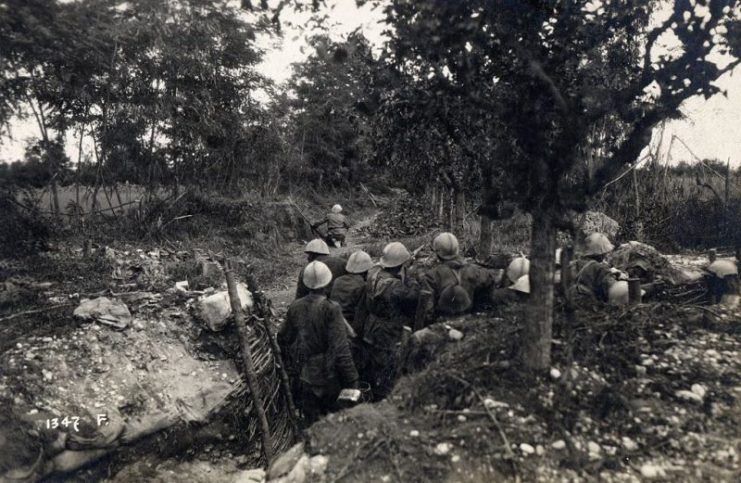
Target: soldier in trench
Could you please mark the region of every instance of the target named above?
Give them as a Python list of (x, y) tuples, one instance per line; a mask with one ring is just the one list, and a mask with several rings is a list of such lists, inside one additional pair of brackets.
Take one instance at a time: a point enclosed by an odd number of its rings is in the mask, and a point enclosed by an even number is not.
[(339, 409), (337, 402), (338, 396), (343, 388), (357, 389), (359, 384), (358, 375), (352, 358), (346, 325), (339, 305), (328, 300), (326, 296), (332, 277), (332, 273), (327, 265), (319, 261), (313, 261), (302, 271), (302, 280), (309, 293), (290, 304), (284, 324), (280, 328), (277, 338), (283, 352), (289, 354), (293, 365), (295, 380), (294, 389), (306, 423), (310, 424), (329, 412)]
[[(327, 292), (331, 292), (333, 282), (338, 278), (345, 274), (345, 269), (346, 261), (338, 257), (330, 256), (329, 247), (323, 240), (317, 238), (308, 242), (304, 250), (307, 255), (307, 264), (316, 261), (321, 261), (329, 268), (332, 274), (332, 278)], [(298, 277), (296, 293), (294, 298), (298, 299), (308, 294), (309, 290), (304, 283), (303, 278), (304, 270), (303, 268)]]
[(419, 294), (419, 283), (411, 276), (409, 266), (413, 256), (402, 243), (392, 242), (385, 246), (379, 265), (369, 272), (366, 284), (365, 300), (356, 314), (356, 323), (362, 335), (363, 352), (366, 357), (363, 362), (365, 368), (364, 377), (371, 386), (374, 400), (384, 399), (390, 392), (396, 382), (399, 352), (406, 332), (410, 333), (416, 310)]
[(496, 271), (487, 269), (473, 264), (467, 263), (460, 257), (458, 239), (451, 233), (444, 232), (438, 235), (433, 241), (433, 249), (437, 258), (437, 264), (425, 273), (421, 280), (420, 306), (415, 318), (415, 331), (433, 323), (436, 316), (453, 316), (469, 312), (487, 302), (490, 289), (496, 284)]

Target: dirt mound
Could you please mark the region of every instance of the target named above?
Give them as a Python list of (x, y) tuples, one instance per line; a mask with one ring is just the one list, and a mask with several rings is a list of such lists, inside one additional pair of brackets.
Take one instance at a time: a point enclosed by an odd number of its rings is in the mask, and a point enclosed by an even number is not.
[(560, 315), (555, 327), (554, 366), (549, 376), (534, 378), (521, 371), (514, 362), (521, 317), (515, 313), (490, 321), (473, 315), (454, 322), (465, 335), (459, 342), (445, 336), (445, 343), (435, 346), (433, 361), (422, 371), (401, 379), (389, 401), (373, 406), (361, 406), (325, 419), (310, 428), (310, 453), (328, 455), (328, 480), (359, 481), (499, 481), (518, 478), (523, 481), (591, 481), (633, 481), (650, 478), (692, 478), (731, 482), (740, 470), (738, 452), (741, 364), (738, 326), (739, 314), (726, 314), (693, 307), (656, 304), (592, 314)]

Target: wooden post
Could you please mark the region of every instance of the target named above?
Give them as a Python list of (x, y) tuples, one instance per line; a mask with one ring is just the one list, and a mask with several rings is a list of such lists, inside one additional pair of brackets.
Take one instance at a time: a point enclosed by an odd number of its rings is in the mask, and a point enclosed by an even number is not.
[(717, 253), (716, 249), (710, 249), (708, 255), (709, 262), (712, 263), (717, 259)]
[(560, 279), (561, 287), (563, 294), (567, 294), (567, 291), (571, 283), (571, 275), (570, 264), (572, 259), (573, 253), (573, 246), (569, 245), (563, 247), (561, 251), (560, 269), (561, 271)]
[(639, 278), (628, 278), (629, 300), (630, 305), (637, 304), (641, 303), (642, 299), (641, 286)]
[(263, 452), (266, 459), (266, 467), (269, 467), (272, 461), (272, 454), (273, 450), (271, 434), (259, 388), (258, 380), (252, 359), (249, 341), (250, 330), (247, 326), (244, 319), (234, 276), (229, 263), (225, 261), (224, 268), (232, 311), (237, 325), (241, 344), (242, 354), (247, 382), (255, 411), (260, 423), (263, 448)]

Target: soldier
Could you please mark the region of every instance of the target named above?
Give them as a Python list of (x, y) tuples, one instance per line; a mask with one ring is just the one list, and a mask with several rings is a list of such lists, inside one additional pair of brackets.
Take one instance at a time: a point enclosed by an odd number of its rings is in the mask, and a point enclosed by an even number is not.
[(313, 260), (303, 271), (303, 281), (308, 291), (307, 295), (293, 302), (289, 307), (285, 322), (280, 329), (277, 338), (283, 352), (292, 354), (298, 372), (299, 398), (304, 416), (308, 424), (317, 420), (320, 416), (338, 408), (337, 399), (342, 388), (358, 388), (358, 374), (354, 365), (347, 336), (347, 332), (340, 307), (326, 298), (326, 292), (332, 280), (332, 273), (326, 264)]
[(358, 313), (356, 323), (360, 328), (367, 357), (365, 363), (367, 367), (366, 377), (371, 385), (375, 401), (384, 398), (391, 390), (395, 382), (399, 349), (402, 341), (405, 326), (409, 327), (413, 320), (419, 295), (419, 284), (407, 275), (406, 266), (412, 257), (404, 245), (398, 242), (392, 242), (385, 247), (380, 262), (380, 268), (370, 271), (366, 285), (365, 302)]
[(459, 242), (453, 234), (445, 232), (438, 235), (433, 241), (433, 248), (439, 263), (422, 277), (420, 297), (421, 308), (415, 320), (415, 330), (421, 329), (432, 322), (435, 315), (457, 315), (471, 311), (473, 307), (487, 300), (489, 290), (495, 283), (495, 271), (467, 263), (459, 256)]
[(345, 240), (347, 232), (350, 226), (346, 218), (342, 213), (342, 208), (339, 204), (335, 204), (325, 219), (312, 226), (315, 229), (326, 223), (328, 231), (328, 238), (334, 245), (337, 248), (341, 247)]
[[(523, 255), (512, 260), (508, 265), (505, 272), (506, 274), (502, 281), (501, 286), (491, 286), (489, 294), (489, 300), (495, 306), (503, 304), (508, 304), (519, 301), (522, 297), (517, 295), (523, 291), (517, 290), (512, 291), (511, 287), (524, 277), (529, 274), (530, 261)], [(529, 292), (529, 276), (527, 280), (528, 294)]]
[(572, 303), (585, 307), (596, 304), (609, 302), (609, 290), (616, 281), (616, 273), (604, 260), (606, 255), (612, 251), (614, 247), (607, 237), (600, 233), (594, 233), (586, 239), (583, 257), (571, 263), (572, 284), (569, 288), (570, 299)]
[(374, 266), (371, 257), (365, 252), (361, 250), (353, 253), (349, 258), (345, 268), (347, 274), (339, 277), (334, 282), (330, 296), (331, 300), (339, 304), (342, 309), (343, 315), (353, 328), (355, 333), (362, 336), (359, 332), (360, 328), (355, 323), (355, 313), (364, 296), (368, 271)]
[[(332, 287), (332, 282), (341, 276), (345, 274), (345, 260), (338, 257), (329, 256), (329, 248), (323, 240), (319, 239), (315, 239), (307, 243), (304, 251), (307, 255), (307, 260), (309, 263), (313, 261), (320, 261), (329, 267), (332, 274), (332, 280), (328, 289), (330, 292)], [(295, 298), (298, 299), (307, 295), (309, 291), (304, 284), (303, 279), (304, 268), (301, 270), (298, 278), (296, 294)]]

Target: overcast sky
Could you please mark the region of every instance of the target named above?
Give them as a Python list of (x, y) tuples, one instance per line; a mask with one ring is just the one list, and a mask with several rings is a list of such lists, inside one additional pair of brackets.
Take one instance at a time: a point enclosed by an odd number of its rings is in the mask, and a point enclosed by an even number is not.
[[(728, 99), (719, 94), (708, 100), (698, 97), (690, 99), (681, 107), (687, 119), (668, 123), (664, 135), (664, 158), (671, 136), (675, 135), (687, 143), (695, 154), (702, 158), (716, 158), (724, 161), (730, 158), (732, 165), (741, 166), (741, 87), (741, 67), (719, 79), (716, 84), (728, 91)], [(284, 13), (282, 18), (294, 24), (294, 27), (284, 26), (284, 34), (282, 38), (275, 37), (262, 39), (260, 43), (267, 51), (259, 70), (279, 83), (287, 79), (291, 73), (291, 64), (303, 60), (309, 53), (305, 41), (306, 33), (302, 27), (310, 19), (310, 14), (296, 14)], [(383, 42), (382, 32), (385, 27), (381, 22), (383, 15), (379, 8), (375, 10), (367, 5), (361, 9), (356, 9), (354, 0), (330, 0), (327, 12), (331, 21), (330, 34), (337, 39), (358, 28), (372, 41), (379, 45)], [(13, 140), (3, 139), (0, 148), (0, 161), (12, 161), (22, 158), (25, 140), (38, 136), (38, 128), (30, 121), (12, 123)], [(674, 142), (671, 157), (674, 162), (692, 159), (681, 143)], [(76, 159), (75, 142), (70, 142), (69, 151), (72, 159)]]

